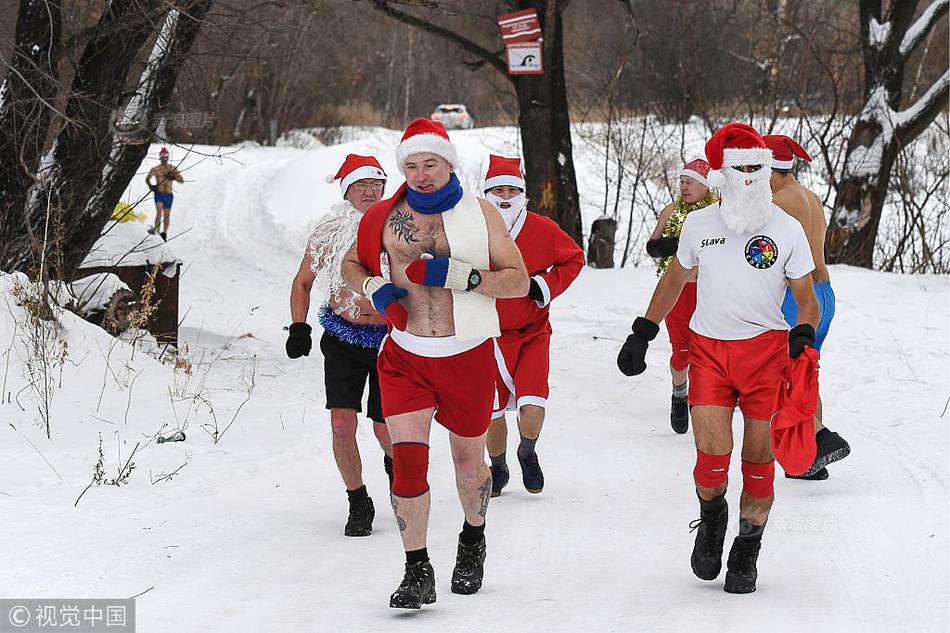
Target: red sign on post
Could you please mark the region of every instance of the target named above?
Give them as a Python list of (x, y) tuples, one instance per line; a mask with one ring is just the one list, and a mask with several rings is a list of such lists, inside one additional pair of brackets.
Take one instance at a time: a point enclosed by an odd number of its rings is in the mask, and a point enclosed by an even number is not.
[(542, 51), (542, 31), (536, 10), (528, 9), (522, 11), (501, 15), (497, 19), (507, 51), (509, 74), (543, 74)]
[(542, 41), (535, 41), (533, 42), (521, 42), (507, 45), (507, 54), (509, 70), (509, 74), (543, 74), (542, 49)]
[(541, 39), (542, 34), (539, 20), (534, 8), (499, 16), (497, 20), (502, 32), (502, 38), (506, 45), (517, 42), (533, 41)]

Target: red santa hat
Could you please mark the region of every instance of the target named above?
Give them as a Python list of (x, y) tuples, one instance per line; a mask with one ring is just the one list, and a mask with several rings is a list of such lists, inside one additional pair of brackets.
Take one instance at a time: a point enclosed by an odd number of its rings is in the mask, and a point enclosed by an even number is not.
[(349, 154), (335, 175), (326, 177), (327, 183), (331, 183), (335, 180), (340, 180), (341, 191), (344, 196), (349, 186), (360, 179), (375, 179), (386, 180), (387, 176), (375, 157)]
[(409, 124), (396, 150), (397, 165), (401, 173), (404, 173), (404, 163), (409, 156), (420, 153), (432, 153), (444, 158), (456, 170), (459, 166), (459, 158), (456, 148), (451, 142), (442, 122), (420, 117)]
[(766, 135), (762, 137), (766, 144), (772, 151), (773, 156), (771, 164), (771, 168), (786, 170), (791, 169), (793, 163), (793, 159), (797, 157), (808, 162), (812, 160), (806, 151), (793, 139), (785, 135)]
[(733, 122), (722, 127), (708, 140), (705, 146), (705, 151), (708, 162), (712, 171), (707, 175), (707, 181), (713, 186), (720, 186), (725, 183), (722, 174), (716, 172), (725, 167), (745, 165), (771, 165), (772, 153), (757, 130), (746, 124)]
[(520, 158), (510, 158), (494, 155), (489, 155), (489, 165), (484, 184), (483, 190), (487, 191), (494, 187), (501, 186), (510, 186), (518, 188), (523, 192), (526, 190), (526, 186), (521, 168), (521, 162)]
[(159, 152), (159, 156), (160, 158), (164, 157), (168, 158), (170, 154), (169, 150), (168, 148), (163, 146), (160, 150)]
[(684, 167), (677, 172), (677, 176), (686, 176), (699, 182), (708, 188), (710, 187), (707, 177), (710, 170), (710, 165), (704, 159), (698, 158), (685, 164)]

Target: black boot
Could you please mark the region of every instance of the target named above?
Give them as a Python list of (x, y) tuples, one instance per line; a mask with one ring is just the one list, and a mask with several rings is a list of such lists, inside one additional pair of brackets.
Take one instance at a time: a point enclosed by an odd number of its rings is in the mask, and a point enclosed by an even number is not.
[(490, 468), (492, 479), (492, 486), (491, 497), (493, 498), (497, 497), (501, 494), (502, 490), (509, 482), (510, 474), (507, 465), (502, 464), (497, 466), (493, 464)]
[(434, 585), (434, 571), (429, 561), (421, 561), (412, 563), (406, 563), (404, 578), (395, 592), (390, 597), (390, 608), (420, 609), (423, 604), (433, 604), (436, 600), (436, 593)]
[(761, 545), (762, 534), (765, 526), (756, 526), (740, 518), (740, 533), (735, 539), (728, 558), (724, 590), (729, 593), (738, 594), (753, 593), (756, 589), (757, 571), (756, 564)]
[(533, 494), (539, 493), (543, 490), (544, 484), (544, 476), (540, 466), (536, 452), (533, 452), (528, 456), (523, 459), (519, 453), (518, 458), (522, 469), (523, 483), (527, 491)]
[(481, 588), (483, 579), (483, 564), (486, 557), (486, 542), (484, 536), (476, 544), (466, 544), (459, 538), (456, 564), (452, 575), (451, 589), (452, 593), (467, 595), (474, 594)]
[(688, 398), (679, 398), (673, 394), (671, 405), (671, 426), (674, 431), (679, 434), (684, 434), (688, 431), (689, 419), (689, 411)]
[(715, 580), (721, 572), (722, 563), (721, 559), (725, 535), (728, 523), (728, 507), (724, 494), (712, 500), (707, 501), (700, 498), (701, 518), (690, 523), (691, 531), (698, 528), (691, 558), (691, 568), (696, 576), (704, 580)]
[(393, 462), (392, 458), (387, 455), (384, 458), (384, 469), (388, 477), (390, 487), (390, 491), (392, 489), (393, 477)]
[(829, 473), (826, 468), (822, 468), (811, 475), (802, 474), (800, 475), (792, 475), (786, 472), (784, 478), (815, 481), (819, 481), (828, 479)]
[(843, 459), (850, 454), (850, 446), (840, 435), (825, 428), (816, 434), (817, 451), (815, 460), (813, 464), (803, 475), (803, 477), (810, 477), (826, 466), (832, 463)]
[(349, 514), (347, 522), (344, 529), (344, 535), (350, 537), (356, 537), (369, 536), (372, 532), (372, 525), (375, 515), (374, 505), (371, 498), (365, 494), (365, 487), (362, 487), (363, 495), (355, 497), (351, 496), (349, 503)]

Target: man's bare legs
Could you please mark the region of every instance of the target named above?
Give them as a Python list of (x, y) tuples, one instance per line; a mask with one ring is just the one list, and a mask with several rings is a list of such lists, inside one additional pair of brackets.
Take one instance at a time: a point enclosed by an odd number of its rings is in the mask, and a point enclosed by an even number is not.
[(486, 439), (487, 450), (490, 457), (496, 457), (505, 453), (507, 448), (507, 423), (506, 414), (502, 413), (499, 417), (493, 419), (487, 432)]
[(674, 386), (683, 385), (687, 382), (688, 374), (688, 367), (682, 370), (678, 370), (672, 367), (671, 364), (670, 369), (672, 378), (672, 382)]
[(526, 404), (520, 407), (518, 422), (519, 431), (522, 438), (537, 440), (540, 434), (544, 422), (545, 408), (535, 405)]
[[(698, 450), (709, 455), (727, 455), (731, 453), (733, 448), (732, 425), (733, 408), (728, 407), (705, 405), (693, 406), (692, 414), (695, 442)], [(727, 487), (727, 481), (712, 488), (708, 488), (696, 485), (697, 492), (702, 500), (709, 501), (724, 494)]]
[[(355, 490), (363, 486), (362, 473), (362, 465), (356, 437), (358, 423), (357, 412), (351, 409), (335, 408), (331, 410), (331, 424), (333, 436), (333, 453), (341, 475), (347, 490)], [(375, 436), (386, 456), (392, 458), (392, 449), (387, 425), (373, 422), (373, 427)]]
[[(742, 460), (756, 464), (766, 464), (774, 460), (771, 443), (771, 427), (769, 421), (744, 416), (744, 433), (742, 449)], [(740, 498), (740, 516), (754, 526), (763, 526), (767, 521), (774, 499), (774, 494), (766, 498), (751, 497), (744, 490)]]
[(464, 437), (452, 433), (449, 438), (456, 475), (456, 480), (459, 497), (466, 520), (471, 526), (480, 526), (484, 524), (491, 491), (491, 474), (484, 458), (486, 436)]
[(166, 211), (162, 202), (155, 202), (155, 207), (156, 211), (155, 218), (153, 225), (152, 233), (155, 234), (159, 233), (159, 230), (163, 216), (165, 216)]
[(333, 408), (331, 412), (332, 442), (334, 456), (340, 473), (347, 490), (352, 491), (363, 487), (361, 458), (359, 452), (356, 439), (356, 432), (358, 424), (356, 411), (351, 409)]
[[(430, 493), (427, 491), (419, 496), (408, 498), (391, 494), (391, 501), (405, 551), (410, 552), (426, 548), (426, 542), (430, 503)], [(387, 418), (387, 425), (392, 444), (409, 443), (420, 443), (428, 445), (434, 407), (422, 410), (398, 415)]]

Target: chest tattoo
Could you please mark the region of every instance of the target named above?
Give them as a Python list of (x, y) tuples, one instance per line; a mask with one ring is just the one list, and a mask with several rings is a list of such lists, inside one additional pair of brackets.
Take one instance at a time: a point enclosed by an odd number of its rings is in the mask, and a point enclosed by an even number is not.
[(417, 237), (417, 227), (410, 212), (402, 211), (395, 211), (390, 218), (388, 224), (389, 228), (397, 239), (401, 239), (408, 244), (416, 243), (419, 241)]

